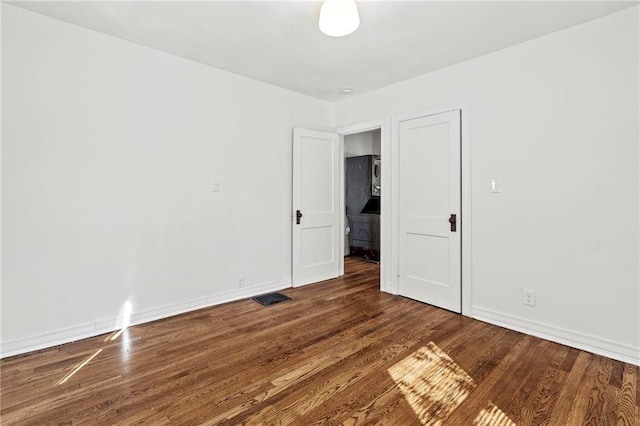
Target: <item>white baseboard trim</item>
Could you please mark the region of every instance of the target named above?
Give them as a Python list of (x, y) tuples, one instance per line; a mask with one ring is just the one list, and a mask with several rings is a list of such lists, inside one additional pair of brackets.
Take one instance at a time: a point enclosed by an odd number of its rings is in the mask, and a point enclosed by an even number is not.
[[(161, 306), (132, 313), (130, 322), (131, 326), (145, 323), (200, 309), (247, 298), (270, 292), (292, 287), (291, 280), (285, 279), (219, 293), (191, 300)], [(118, 318), (113, 317), (62, 329), (52, 331), (29, 337), (3, 342), (0, 351), (0, 359), (30, 352), (112, 332), (116, 329)]]
[(381, 291), (387, 293), (395, 295), (398, 295), (397, 289), (395, 287), (394, 283), (389, 281), (382, 281)]
[(640, 366), (640, 348), (592, 335), (528, 320), (523, 318), (498, 312), (481, 307), (473, 306), (471, 316), (472, 318), (554, 342), (631, 364)]

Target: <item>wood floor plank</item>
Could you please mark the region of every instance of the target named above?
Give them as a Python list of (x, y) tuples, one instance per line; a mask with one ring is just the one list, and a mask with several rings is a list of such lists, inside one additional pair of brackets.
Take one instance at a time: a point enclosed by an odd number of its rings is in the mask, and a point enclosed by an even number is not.
[[(329, 381), (313, 388), (308, 392), (289, 396), (285, 411), (292, 410), (299, 415), (306, 415), (310, 410), (321, 406), (325, 401), (332, 399), (339, 401), (349, 398), (341, 394), (351, 386), (369, 375), (378, 375), (379, 371), (387, 368), (410, 353), (423, 338), (424, 333), (430, 328), (430, 323), (425, 323), (425, 330), (414, 333), (406, 333), (404, 338), (396, 344), (392, 345), (384, 343), (371, 344), (361, 350), (358, 357), (353, 357), (345, 362), (335, 366), (336, 372)], [(323, 406), (319, 411), (326, 410)], [(400, 328), (398, 332), (404, 332)]]
[(497, 405), (504, 413), (511, 408), (507, 403), (498, 404), (494, 401), (505, 398), (510, 399), (521, 384), (520, 376), (526, 376), (532, 365), (534, 359), (538, 358), (536, 353), (541, 341), (532, 337), (514, 333), (514, 346), (497, 366), (485, 376), (479, 386), (475, 389), (458, 409), (454, 411), (449, 420), (453, 424), (472, 424), (477, 415), (491, 402)]
[[(539, 385), (543, 384), (545, 376), (544, 373), (549, 367), (549, 363), (535, 363), (527, 368), (522, 368), (522, 365), (513, 371), (514, 377), (518, 377), (518, 380), (511, 381), (506, 390), (498, 397), (493, 399), (492, 402), (495, 406), (501, 409), (510, 420), (518, 424), (534, 424), (532, 419), (530, 423), (525, 422), (527, 418), (533, 415), (533, 412), (539, 410), (539, 406), (530, 403), (533, 394)], [(552, 342), (543, 341), (538, 343), (533, 352), (533, 355), (553, 362), (553, 356), (558, 347)]]
[(344, 424), (416, 425), (420, 424), (565, 425), (582, 424), (639, 426), (640, 404), (640, 379), (637, 367), (490, 325), (418, 302), (379, 292), (379, 265), (347, 258), (344, 277), (308, 286), (283, 290), (293, 300), (265, 308), (250, 300), (229, 303), (128, 328), (122, 331), (0, 360), (0, 421), (1, 425), (228, 424)]
[(568, 373), (567, 379), (563, 385), (559, 398), (550, 420), (550, 424), (560, 426), (570, 424), (581, 424), (588, 403), (587, 394), (590, 390), (590, 385), (585, 378), (586, 373), (595, 356), (584, 352), (579, 352), (572, 367)]
[[(359, 334), (352, 344), (353, 350), (350, 355), (342, 359), (337, 359), (333, 346), (330, 350), (336, 362), (328, 366), (323, 373), (332, 379), (318, 387), (316, 379), (306, 380), (305, 384), (311, 382), (312, 390), (307, 389), (302, 382), (296, 392), (289, 392), (284, 400), (269, 401), (268, 405), (278, 401), (278, 406), (283, 411), (300, 415), (321, 403), (328, 396), (334, 396), (344, 389), (349, 387), (366, 375), (366, 371), (376, 372), (390, 361), (390, 357), (408, 352), (411, 346), (421, 339), (423, 335), (443, 313), (434, 311), (433, 320), (423, 314), (419, 319), (417, 313), (413, 313), (409, 316), (405, 316), (401, 322), (386, 322), (383, 327), (372, 327)], [(274, 413), (278, 416), (278, 410), (269, 405), (266, 409), (259, 413), (251, 415), (249, 419), (256, 418), (265, 419), (268, 423), (269, 417), (267, 413)], [(421, 328), (409, 334), (403, 328), (404, 323), (410, 323), (422, 319)], [(389, 346), (384, 340), (399, 333), (402, 337), (397, 344)], [(313, 401), (307, 404), (303, 401)]]
[(516, 424), (524, 426), (529, 425), (547, 425), (550, 421), (551, 414), (557, 402), (562, 383), (566, 378), (567, 373), (562, 370), (562, 365), (568, 354), (569, 348), (560, 345), (556, 345), (553, 352), (550, 356), (550, 361), (538, 379), (535, 388), (531, 393), (528, 399), (520, 412), (512, 414), (512, 419)]
[(615, 425), (621, 425), (640, 426), (640, 402), (638, 398), (640, 393), (638, 388), (633, 385), (637, 384), (640, 378), (639, 372), (640, 368), (628, 364), (624, 364), (623, 373), (619, 388), (614, 402), (610, 408), (615, 412), (616, 419)]
[(615, 411), (611, 410), (613, 399), (609, 387), (609, 381), (612, 373), (613, 363), (610, 359), (603, 357), (597, 357), (595, 366), (589, 373), (591, 385), (591, 389), (589, 393), (589, 401), (584, 418), (583, 423), (599, 425), (600, 424), (615, 424), (616, 419), (616, 415)]

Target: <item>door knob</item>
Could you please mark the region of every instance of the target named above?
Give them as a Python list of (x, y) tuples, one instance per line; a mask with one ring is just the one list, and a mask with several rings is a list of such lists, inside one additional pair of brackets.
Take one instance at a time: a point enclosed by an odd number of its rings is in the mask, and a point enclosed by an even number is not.
[(451, 232), (456, 232), (456, 214), (451, 214), (449, 219), (450, 227)]
[(298, 224), (302, 223), (300, 221), (303, 215), (300, 210), (296, 210), (296, 224), (300, 225)]

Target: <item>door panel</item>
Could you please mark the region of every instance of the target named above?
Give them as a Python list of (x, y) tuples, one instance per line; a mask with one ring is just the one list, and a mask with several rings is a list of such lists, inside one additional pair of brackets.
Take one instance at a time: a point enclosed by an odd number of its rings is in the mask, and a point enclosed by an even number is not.
[[(456, 312), (461, 312), (460, 201), (461, 194), (460, 167), (460, 110), (400, 122), (399, 158), (399, 226), (400, 236), (399, 259), (399, 294)], [(452, 232), (449, 220), (451, 213), (456, 215), (456, 231)]]
[(335, 257), (332, 242), (334, 238), (334, 230), (332, 226), (325, 226), (327, 227), (300, 228), (301, 250), (301, 266), (306, 267), (317, 265), (322, 265), (332, 263)]
[[(421, 234), (411, 233), (407, 235), (407, 278), (434, 285), (446, 286), (449, 281), (448, 252), (449, 250), (449, 242), (447, 238), (437, 237)], [(430, 259), (430, 262), (424, 262), (423, 257)]]
[(308, 136), (303, 136), (299, 145), (301, 166), (300, 169), (301, 173), (300, 177), (301, 181), (301, 204), (307, 212), (320, 213), (327, 213), (331, 214), (335, 209), (334, 197), (332, 184), (335, 179), (333, 175), (333, 163), (334, 147), (327, 139)]
[[(292, 228), (293, 244), (292, 265), (293, 285), (298, 286), (337, 277), (339, 273), (340, 258), (338, 227), (339, 229), (339, 154), (338, 135), (334, 134), (303, 129), (294, 129), (293, 140), (293, 217)], [(297, 211), (301, 212), (300, 223), (297, 223), (296, 216)]]

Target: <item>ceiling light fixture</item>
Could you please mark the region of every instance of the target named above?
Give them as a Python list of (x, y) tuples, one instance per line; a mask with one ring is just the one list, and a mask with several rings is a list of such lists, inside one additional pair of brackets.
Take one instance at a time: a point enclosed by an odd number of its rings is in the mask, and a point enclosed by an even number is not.
[(319, 28), (324, 34), (335, 37), (345, 36), (352, 33), (358, 28), (360, 21), (358, 10), (355, 0), (325, 0), (321, 7), (319, 22)]
[(352, 93), (352, 89), (348, 88), (343, 88), (341, 91), (342, 94), (347, 95)]

